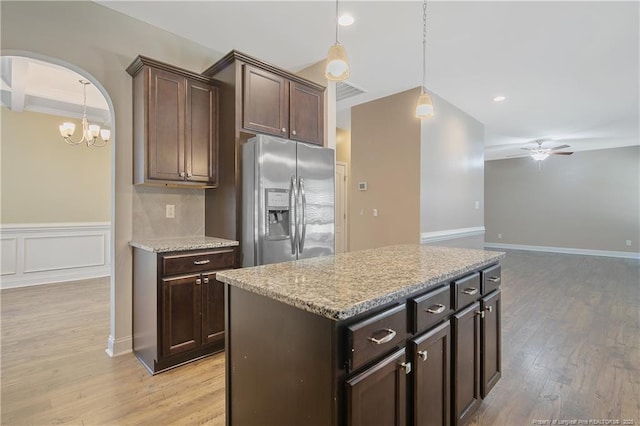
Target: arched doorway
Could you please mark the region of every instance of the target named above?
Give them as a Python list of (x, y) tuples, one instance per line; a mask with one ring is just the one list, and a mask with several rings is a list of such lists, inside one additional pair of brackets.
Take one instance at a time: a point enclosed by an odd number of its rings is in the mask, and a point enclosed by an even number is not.
[[(103, 275), (110, 275), (110, 327), (113, 331), (114, 317), (114, 273), (115, 161), (115, 117), (112, 100), (101, 83), (86, 71), (72, 64), (36, 53), (19, 51), (2, 51), (2, 103), (8, 118), (24, 114), (19, 121), (28, 126), (31, 135), (21, 140), (41, 143), (46, 138), (50, 144), (23, 146), (13, 152), (39, 173), (12, 173), (9, 179), (2, 178), (4, 184), (20, 186), (17, 190), (22, 196), (3, 191), (2, 197), (15, 196), (8, 204), (16, 208), (2, 217), (3, 253), (15, 253), (15, 258), (8, 258), (3, 254), (2, 288), (15, 287), (73, 280)], [(68, 146), (61, 137), (57, 126), (67, 117), (78, 119), (82, 112), (82, 85), (77, 82), (81, 78), (89, 83), (87, 93), (87, 113), (89, 120), (111, 130), (110, 139), (106, 147)], [(25, 240), (20, 237), (4, 238), (7, 230), (28, 232), (30, 236)], [(37, 123), (47, 123), (47, 135), (33, 137)], [(61, 241), (75, 253), (54, 249)], [(76, 125), (74, 140), (82, 133), (81, 125)], [(92, 196), (94, 191), (104, 193), (104, 200)], [(104, 216), (96, 217), (95, 212), (102, 209), (108, 210)], [(49, 149), (53, 145), (64, 152), (54, 154)], [(5, 245), (15, 244), (15, 250), (4, 251)], [(85, 197), (78, 193), (92, 187), (93, 192), (85, 192)], [(101, 163), (95, 159), (99, 155), (104, 156)], [(107, 170), (98, 170), (100, 164), (104, 164)], [(28, 72), (35, 70), (35, 77)], [(21, 164), (12, 164), (16, 169)], [(101, 98), (98, 106), (95, 100)], [(49, 166), (44, 174), (42, 169)]]

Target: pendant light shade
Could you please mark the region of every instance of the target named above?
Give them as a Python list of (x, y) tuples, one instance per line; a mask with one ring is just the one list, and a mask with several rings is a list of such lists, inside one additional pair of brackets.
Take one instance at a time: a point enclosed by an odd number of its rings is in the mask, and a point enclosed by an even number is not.
[(346, 80), (349, 76), (349, 66), (346, 51), (340, 43), (336, 42), (336, 44), (332, 45), (329, 50), (326, 62), (326, 68), (325, 75), (328, 80), (335, 81), (341, 81)]
[(434, 114), (434, 109), (433, 104), (431, 98), (428, 93), (423, 91), (419, 98), (416, 108), (416, 117), (422, 119), (432, 117)]
[(426, 90), (426, 23), (427, 1), (423, 0), (423, 27), (422, 50), (422, 86), (421, 93), (416, 106), (416, 117), (422, 119), (433, 117), (434, 113), (434, 107), (431, 98)]
[(338, 0), (336, 0), (336, 8), (335, 17), (336, 21), (335, 28), (335, 43), (330, 48), (327, 57), (325, 69), (325, 77), (331, 81), (345, 81), (349, 76), (349, 65), (346, 52), (343, 46), (339, 43), (338, 36), (338, 22), (339, 18), (338, 13)]

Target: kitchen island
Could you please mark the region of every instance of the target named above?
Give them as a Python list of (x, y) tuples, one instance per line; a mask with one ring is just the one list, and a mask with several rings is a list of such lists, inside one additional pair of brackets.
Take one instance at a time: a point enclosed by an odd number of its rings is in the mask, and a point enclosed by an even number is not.
[(459, 424), (465, 421), (500, 377), (500, 260), (505, 254), (497, 252), (412, 245), (402, 245), (289, 262), (218, 272), (217, 279), (225, 283), (227, 358), (227, 425), (277, 424), (284, 425)]

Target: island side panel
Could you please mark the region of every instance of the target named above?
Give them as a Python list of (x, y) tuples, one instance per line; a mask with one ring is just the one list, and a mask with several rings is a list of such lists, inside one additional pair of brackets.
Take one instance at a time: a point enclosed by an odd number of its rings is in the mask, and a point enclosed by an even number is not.
[(157, 254), (141, 249), (133, 248), (134, 265), (133, 272), (134, 276), (133, 283), (133, 349), (136, 356), (145, 366), (149, 372), (153, 374), (158, 345), (157, 326), (158, 322), (157, 293)]
[(337, 396), (335, 392), (335, 349), (336, 323), (331, 319), (307, 312), (266, 297), (226, 284), (227, 356), (226, 362), (227, 396), (227, 426), (258, 425), (337, 425)]

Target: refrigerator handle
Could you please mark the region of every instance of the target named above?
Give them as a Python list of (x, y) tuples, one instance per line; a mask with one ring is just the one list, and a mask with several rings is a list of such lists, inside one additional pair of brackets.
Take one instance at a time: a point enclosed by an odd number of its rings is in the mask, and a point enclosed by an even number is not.
[(298, 199), (297, 190), (296, 177), (292, 176), (290, 181), (289, 198), (289, 226), (291, 249), (291, 255), (296, 255), (297, 226), (297, 222), (296, 218), (297, 214), (297, 197)]
[(306, 200), (303, 177), (299, 177), (299, 193), (301, 201), (301, 221), (300, 225), (301, 229), (298, 239), (299, 253), (303, 252), (304, 245), (306, 234)]

